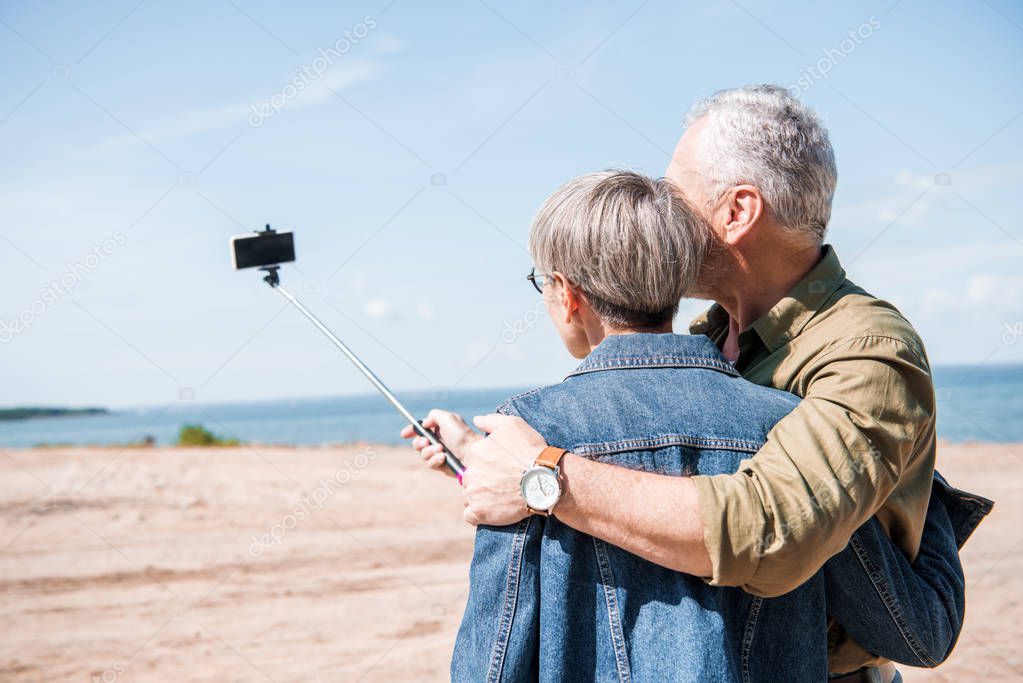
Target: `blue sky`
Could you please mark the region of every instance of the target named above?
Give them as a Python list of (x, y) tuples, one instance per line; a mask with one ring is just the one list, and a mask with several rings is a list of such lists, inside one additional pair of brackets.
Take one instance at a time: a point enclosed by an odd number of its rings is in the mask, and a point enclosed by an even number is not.
[[(0, 4), (0, 261), (6, 285), (0, 293), (2, 373), (0, 404), (163, 404), (189, 395), (207, 401), (365, 393), (369, 388), (304, 320), (252, 274), (231, 271), (226, 240), (266, 222), (295, 230), (299, 260), (282, 277), (395, 388), (522, 386), (556, 381), (574, 365), (537, 307), (538, 299), (523, 278), (531, 264), (524, 247), (530, 218), (545, 196), (564, 180), (585, 172), (618, 166), (662, 174), (692, 100), (722, 88), (757, 82), (797, 86), (828, 123), (841, 173), (830, 235), (854, 280), (900, 307), (922, 333), (934, 363), (994, 364), (1023, 361), (1023, 231), (1012, 210), (1023, 175), (1023, 9), (1005, 0), (971, 2), (803, 3), (760, 2), (682, 3), (415, 2), (276, 3), (239, 0), (129, 2)], [(686, 301), (677, 328), (705, 305)], [(31, 329), (12, 328), (19, 316)]]

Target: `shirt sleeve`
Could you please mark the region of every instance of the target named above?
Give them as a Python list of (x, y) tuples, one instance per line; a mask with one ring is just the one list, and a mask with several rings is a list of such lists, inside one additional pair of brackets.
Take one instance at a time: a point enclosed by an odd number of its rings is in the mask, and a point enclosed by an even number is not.
[[(750, 459), (744, 460), (736, 474), (695, 477), (704, 528), (704, 538), (714, 571), (708, 581), (714, 585), (737, 586), (762, 597), (781, 595), (802, 584), (847, 544), (853, 532), (883, 506), (918, 452), (921, 439), (933, 439), (934, 392), (928, 365), (922, 354), (902, 341), (882, 336), (864, 336), (847, 341), (815, 362), (802, 381), (803, 401), (773, 428), (764, 447)], [(928, 463), (923, 469), (933, 470), (933, 448)]]

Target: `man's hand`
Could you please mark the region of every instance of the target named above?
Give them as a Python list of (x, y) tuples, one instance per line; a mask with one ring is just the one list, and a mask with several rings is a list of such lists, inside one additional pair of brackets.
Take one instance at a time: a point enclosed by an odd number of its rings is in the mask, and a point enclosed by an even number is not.
[[(464, 462), (466, 449), (471, 443), (484, 438), (469, 427), (458, 414), (434, 408), (422, 422), (423, 426), (433, 431), (455, 456)], [(401, 432), (402, 438), (413, 439), (412, 445), (429, 467), (440, 470), (453, 477), (455, 476), (445, 465), (443, 449), (439, 446), (433, 445), (424, 437), (418, 436), (413, 427), (409, 424)]]
[[(454, 455), (462, 461), (466, 468), (462, 478), (465, 522), (474, 525), (482, 524), (498, 526), (514, 524), (529, 514), (519, 488), (519, 484), (523, 471), (529, 467), (546, 445), (545, 440), (521, 418), (494, 414), (474, 418), (475, 425), (490, 435), (486, 438), (471, 429), (459, 415), (446, 411), (433, 409), (423, 421), (423, 426), (434, 431)], [(413, 438), (412, 445), (431, 468), (441, 470), (452, 476), (446, 468), (442, 449), (430, 443), (426, 438), (417, 436), (413, 426), (406, 426), (401, 433), (402, 438)]]
[(527, 516), (529, 512), (522, 497), (519, 485), (523, 471), (529, 467), (547, 444), (542, 437), (521, 418), (494, 414), (474, 418), (474, 424), (489, 435), (473, 442), (466, 448), (463, 459), (466, 469), (462, 479), (465, 502), (465, 521), (474, 525), (481, 524), (499, 526), (514, 524)]
[[(596, 462), (567, 453), (561, 460), (564, 491), (554, 511), (560, 521), (577, 530), (594, 536), (662, 566), (699, 577), (711, 576), (711, 560), (705, 545), (698, 498), (692, 478), (648, 473)], [(458, 415), (434, 409), (424, 421), (425, 426), (437, 430), (442, 439), (467, 468), (463, 475), (464, 519), (468, 524), (502, 526), (517, 523), (529, 514), (519, 488), (521, 475), (547, 445), (542, 437), (521, 418), (495, 414), (474, 418), (474, 424), (489, 435), (485, 438), (475, 432)], [(420, 436), (413, 444), (430, 466), (439, 469), (444, 467), (441, 451)], [(414, 436), (413, 428), (408, 427), (401, 433), (406, 439)]]

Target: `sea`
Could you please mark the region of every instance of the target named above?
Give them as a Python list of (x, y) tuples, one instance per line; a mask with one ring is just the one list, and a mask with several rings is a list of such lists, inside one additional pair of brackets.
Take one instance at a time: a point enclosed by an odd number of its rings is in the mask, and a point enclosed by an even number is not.
[[(399, 432), (405, 421), (379, 393), (354, 396), (219, 403), (179, 400), (167, 405), (114, 409), (109, 414), (36, 418), (0, 422), (0, 447), (123, 445), (150, 442), (159, 445), (174, 445), (182, 425), (198, 424), (219, 436), (256, 444), (317, 445), (358, 442), (401, 443)], [(937, 402), (937, 428), (939, 437), (952, 442), (986, 442), (1023, 443), (1023, 365), (1005, 366), (936, 367), (934, 371)], [(501, 402), (529, 387), (399, 393), (399, 397), (414, 415), (423, 417), (431, 407), (445, 408), (468, 418), (493, 411)]]

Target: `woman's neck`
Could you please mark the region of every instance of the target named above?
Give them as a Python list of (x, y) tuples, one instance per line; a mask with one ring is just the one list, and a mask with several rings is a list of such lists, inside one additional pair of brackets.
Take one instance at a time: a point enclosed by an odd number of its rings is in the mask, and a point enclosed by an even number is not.
[(670, 320), (662, 324), (651, 326), (641, 326), (620, 328), (601, 323), (600, 328), (587, 335), (591, 346), (591, 351), (597, 347), (606, 337), (641, 333), (662, 334), (673, 332), (672, 320)]
[(606, 328), (605, 336), (609, 336), (640, 333), (649, 333), (654, 334), (669, 333), (673, 333), (673, 325), (671, 320), (667, 322), (659, 325), (651, 326), (621, 328)]

